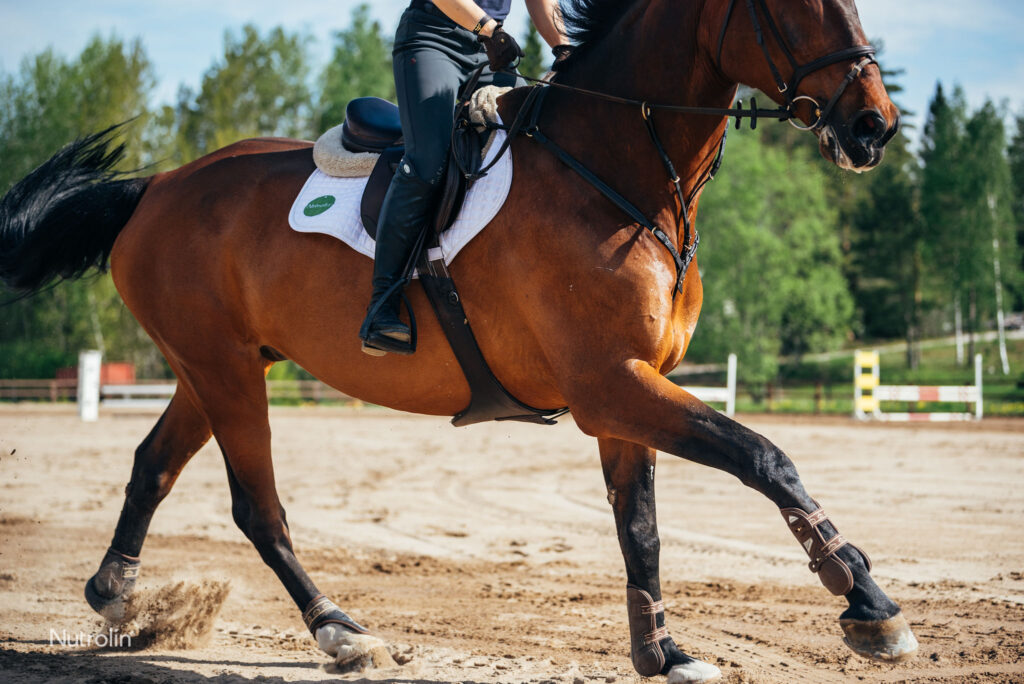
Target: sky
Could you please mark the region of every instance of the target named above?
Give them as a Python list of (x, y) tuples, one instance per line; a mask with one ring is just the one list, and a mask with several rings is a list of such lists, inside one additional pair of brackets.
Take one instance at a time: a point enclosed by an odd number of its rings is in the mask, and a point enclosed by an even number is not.
[[(361, 0), (138, 0), (36, 0), (0, 0), (0, 72), (15, 73), (24, 57), (50, 48), (72, 59), (95, 33), (127, 39), (140, 38), (154, 67), (158, 82), (153, 104), (172, 103), (181, 83), (196, 89), (203, 74), (222, 53), (225, 31), (236, 32), (244, 23), (253, 23), (263, 31), (280, 24), (290, 31), (306, 31), (316, 39), (310, 52), (317, 72), (330, 56), (332, 32), (349, 26), (352, 10)], [(981, 105), (986, 98), (1007, 102), (1013, 114), (1024, 114), (1024, 0), (858, 0), (857, 4), (867, 36), (885, 41), (884, 65), (907, 70), (899, 81), (906, 91), (896, 99), (902, 107), (918, 113), (911, 121), (920, 128), (937, 81), (962, 85), (972, 108)], [(374, 0), (372, 12), (390, 34), (408, 0)], [(521, 35), (527, 22), (524, 3), (515, 1), (508, 22)]]

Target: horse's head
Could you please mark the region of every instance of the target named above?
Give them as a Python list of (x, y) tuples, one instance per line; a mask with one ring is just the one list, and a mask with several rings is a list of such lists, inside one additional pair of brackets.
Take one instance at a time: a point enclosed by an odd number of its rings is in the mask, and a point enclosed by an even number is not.
[(783, 105), (791, 107), (798, 121), (818, 136), (822, 155), (842, 168), (857, 171), (870, 170), (881, 161), (885, 145), (899, 129), (899, 112), (886, 93), (878, 66), (873, 61), (874, 51), (868, 44), (853, 0), (713, 0), (706, 6), (705, 21), (718, 31), (713, 37), (716, 61), (721, 72), (730, 80), (758, 88)]

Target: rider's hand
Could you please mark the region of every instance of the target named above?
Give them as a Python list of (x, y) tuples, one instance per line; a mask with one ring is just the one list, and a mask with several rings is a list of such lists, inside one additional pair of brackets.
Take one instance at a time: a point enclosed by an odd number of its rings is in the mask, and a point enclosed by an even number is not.
[(522, 57), (524, 53), (513, 37), (509, 34), (499, 25), (490, 36), (481, 35), (479, 39), (485, 48), (492, 72), (498, 72), (514, 64), (516, 60)]
[(555, 58), (552, 68), (553, 70), (562, 62), (569, 58), (573, 51), (573, 46), (566, 44), (560, 44), (552, 47), (551, 51)]

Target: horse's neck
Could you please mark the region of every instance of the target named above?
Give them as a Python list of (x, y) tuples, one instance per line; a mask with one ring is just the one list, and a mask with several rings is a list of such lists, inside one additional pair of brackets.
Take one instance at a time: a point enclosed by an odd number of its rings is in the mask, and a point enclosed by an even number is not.
[[(728, 107), (733, 94), (733, 86), (723, 81), (709, 59), (710, 50), (699, 42), (699, 15), (704, 3), (657, 0), (647, 3), (638, 1), (606, 38), (592, 48), (560, 81), (579, 87), (652, 103), (695, 106)], [(551, 124), (551, 137), (560, 143), (574, 141), (572, 152), (585, 164), (653, 218), (676, 215), (674, 194), (668, 191), (668, 177), (641, 117), (640, 109), (574, 94), (558, 93)], [(669, 112), (655, 112), (653, 119), (662, 142), (683, 182), (686, 196), (691, 191), (721, 135), (724, 120), (713, 116), (686, 116)]]

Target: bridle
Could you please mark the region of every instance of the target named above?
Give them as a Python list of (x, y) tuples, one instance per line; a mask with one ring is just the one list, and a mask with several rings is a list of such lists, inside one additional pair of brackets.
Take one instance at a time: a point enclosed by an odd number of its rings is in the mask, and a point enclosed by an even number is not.
[[(769, 10), (765, 0), (749, 0), (745, 0), (756, 36), (756, 42), (761, 48), (779, 92), (785, 96), (789, 122), (800, 130), (818, 130), (824, 127), (835, 105), (847, 88), (863, 71), (868, 65), (876, 63), (874, 46), (868, 45), (853, 46), (829, 54), (803, 65), (797, 62)], [(819, 102), (810, 96), (796, 94), (801, 81), (810, 74), (837, 63), (854, 59), (861, 58), (851, 69), (823, 108)], [(768, 27), (793, 70), (793, 74), (789, 83), (784, 80), (770, 53), (758, 15), (758, 5), (763, 14)], [(715, 65), (722, 71), (722, 52), (727, 31), (737, 0), (730, 0), (719, 36)], [(800, 124), (794, 113), (796, 102), (807, 101), (813, 105), (816, 118), (812, 124), (805, 126)]]
[[(785, 106), (774, 109), (759, 109), (753, 97), (747, 110), (739, 100), (735, 107), (725, 108), (656, 104), (563, 84), (550, 80), (527, 77), (510, 68), (505, 71), (542, 87), (533, 87), (511, 124), (488, 124), (487, 128), (502, 128), (508, 133), (492, 162), (473, 174), (458, 166), (470, 182), (482, 177), (502, 157), (513, 138), (522, 133), (541, 144), (594, 187), (639, 225), (651, 232), (672, 256), (677, 271), (672, 297), (682, 292), (682, 284), (699, 242), (699, 236), (691, 228), (688, 208), (704, 185), (712, 179), (720, 166), (726, 137), (724, 131), (715, 158), (699, 175), (689, 196), (684, 196), (680, 179), (654, 127), (653, 116), (657, 110), (689, 114), (734, 117), (738, 129), (744, 118), (750, 119), (750, 128), (755, 129), (760, 117), (789, 122), (800, 130), (817, 131), (823, 129), (839, 98), (868, 65), (875, 63), (875, 49), (869, 45), (853, 46), (829, 54), (803, 65), (797, 62), (766, 5), (766, 0), (756, 0), (771, 32), (793, 70), (790, 82), (784, 80), (768, 49), (754, 0), (745, 0), (756, 36), (778, 89), (786, 98)], [(539, 119), (544, 97), (551, 87), (603, 100), (637, 107), (665, 168), (679, 203), (678, 222), (684, 226), (683, 238), (678, 249), (666, 233), (635, 206), (539, 130)], [(824, 107), (813, 97), (795, 94), (802, 80), (811, 74), (834, 64), (860, 58), (847, 74)], [(730, 0), (719, 36), (716, 60), (717, 69), (722, 73), (721, 58), (724, 42), (737, 0)], [(804, 100), (814, 105), (815, 121), (809, 125), (801, 125), (795, 113), (796, 104)], [(462, 93), (471, 93), (486, 63), (475, 72)], [(460, 110), (468, 105), (468, 96), (460, 95)]]

